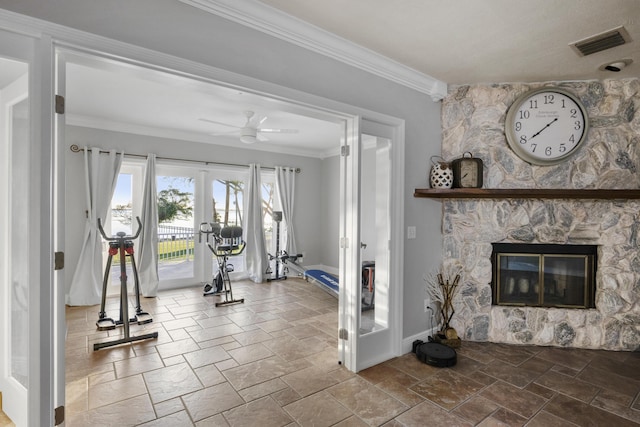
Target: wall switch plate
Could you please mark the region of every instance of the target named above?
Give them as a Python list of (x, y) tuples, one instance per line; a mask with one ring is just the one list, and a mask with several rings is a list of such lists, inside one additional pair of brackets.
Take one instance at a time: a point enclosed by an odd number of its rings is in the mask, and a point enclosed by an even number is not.
[(407, 229), (407, 238), (410, 239), (415, 239), (417, 235), (417, 231), (415, 226), (409, 226)]
[(430, 310), (429, 301), (430, 300), (426, 299), (424, 301), (424, 311), (425, 313), (429, 311)]

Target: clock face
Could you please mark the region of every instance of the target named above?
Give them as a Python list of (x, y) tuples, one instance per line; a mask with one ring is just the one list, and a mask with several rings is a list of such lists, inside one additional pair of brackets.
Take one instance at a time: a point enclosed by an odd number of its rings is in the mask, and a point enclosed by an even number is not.
[(460, 186), (464, 188), (469, 188), (478, 187), (478, 165), (476, 162), (464, 161), (460, 165)]
[(545, 87), (528, 92), (517, 99), (509, 109), (505, 126), (507, 141), (516, 154), (529, 163), (544, 165), (549, 165), (559, 163), (577, 151), (586, 138), (588, 127), (588, 117), (584, 108), (576, 96), (562, 89)]

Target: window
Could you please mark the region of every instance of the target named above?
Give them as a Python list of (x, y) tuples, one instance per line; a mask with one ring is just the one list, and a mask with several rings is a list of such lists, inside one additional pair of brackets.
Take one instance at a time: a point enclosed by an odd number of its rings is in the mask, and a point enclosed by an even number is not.
[[(192, 285), (210, 280), (210, 272), (217, 267), (207, 246), (198, 242), (197, 231), (201, 222), (211, 222), (244, 227), (244, 200), (247, 171), (236, 168), (213, 168), (208, 171), (202, 171), (202, 167), (164, 165), (157, 163), (158, 226), (158, 264), (161, 289), (184, 285)], [(120, 231), (130, 235), (138, 229), (134, 226), (132, 231), (132, 219), (141, 215), (142, 205), (144, 163), (138, 160), (124, 159), (112, 199), (110, 215), (105, 222), (105, 231), (112, 235)], [(275, 186), (273, 173), (267, 171), (262, 174), (263, 220), (265, 237), (270, 253), (275, 253), (275, 244), (271, 238), (273, 231), (272, 214), (277, 208), (274, 204)], [(112, 261), (111, 276), (112, 292), (117, 292), (119, 284), (119, 261), (116, 256)], [(241, 255), (233, 260), (235, 273), (244, 272), (244, 260)], [(202, 189), (206, 189), (210, 185), (210, 197), (203, 197)], [(105, 245), (105, 262), (107, 257)]]

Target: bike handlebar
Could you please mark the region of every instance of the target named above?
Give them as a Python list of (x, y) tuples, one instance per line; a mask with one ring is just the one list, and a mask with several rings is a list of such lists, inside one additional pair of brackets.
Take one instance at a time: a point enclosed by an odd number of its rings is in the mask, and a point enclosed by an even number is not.
[(136, 233), (132, 236), (125, 236), (123, 232), (118, 233), (117, 237), (107, 237), (105, 232), (102, 226), (100, 217), (98, 219), (98, 228), (103, 238), (108, 241), (116, 241), (122, 239), (128, 240), (132, 240), (137, 239), (142, 229), (142, 224), (140, 218), (136, 216), (136, 219), (138, 224), (138, 228)]

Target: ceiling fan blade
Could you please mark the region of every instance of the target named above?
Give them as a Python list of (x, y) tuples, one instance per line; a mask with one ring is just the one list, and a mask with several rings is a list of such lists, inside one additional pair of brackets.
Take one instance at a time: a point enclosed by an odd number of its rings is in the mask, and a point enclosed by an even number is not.
[(292, 134), (296, 134), (300, 131), (297, 129), (276, 129), (262, 128), (257, 130), (259, 131), (257, 132), (274, 133), (281, 133)]
[(198, 120), (211, 123), (225, 126), (229, 127), (238, 128), (238, 129), (242, 127), (234, 125), (233, 125), (216, 121), (204, 118), (199, 118)]

